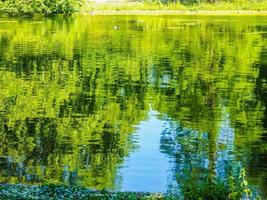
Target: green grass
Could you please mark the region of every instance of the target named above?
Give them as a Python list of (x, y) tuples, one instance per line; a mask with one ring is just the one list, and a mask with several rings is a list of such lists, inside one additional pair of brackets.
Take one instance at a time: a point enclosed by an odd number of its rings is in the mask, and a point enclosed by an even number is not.
[[(82, 7), (72, 4), (65, 4), (58, 8), (53, 5), (48, 6), (44, 4), (44, 0), (41, 0), (36, 3), (33, 0), (32, 3), (25, 3), (26, 0), (21, 1), (17, 0), (12, 3), (9, 3), (13, 1), (10, 0), (6, 1), (0, 1), (0, 14), (6, 14), (14, 16), (28, 15), (30, 16), (38, 14), (44, 14), (42, 15), (63, 13), (64, 14), (71, 14), (77, 11), (81, 13), (90, 13), (94, 12), (99, 14), (112, 13), (116, 12), (117, 13), (127, 12), (123, 14), (147, 14), (149, 10), (151, 14), (163, 14), (164, 12), (167, 14), (192, 14), (192, 12), (203, 12), (199, 14), (267, 14), (267, 0), (236, 0), (233, 2), (225, 2), (207, 3), (197, 3), (188, 5), (177, 2), (173, 3), (148, 2), (144, 1), (136, 2), (137, 1), (131, 2), (125, 1), (119, 2), (115, 2), (97, 3), (91, 0), (86, 2)], [(69, 0), (66, 2), (74, 2), (74, 0)], [(85, 2), (81, 0), (77, 2)], [(233, 13), (234, 10), (237, 13)]]
[(142, 10), (146, 11), (153, 10), (151, 11), (160, 10), (185, 10), (186, 8), (185, 6), (179, 3), (165, 5), (160, 3), (155, 3), (135, 2), (126, 2), (122, 3), (117, 2), (119, 3), (89, 3), (86, 5), (86, 9), (90, 11), (90, 10), (95, 11), (123, 11)]
[(86, 6), (85, 6), (83, 10), (84, 12), (99, 11), (104, 11), (102, 12), (111, 11), (186, 11), (242, 11), (267, 11), (267, 0), (257, 1), (259, 2), (253, 1), (246, 1), (240, 0), (235, 2), (220, 2), (212, 4), (208, 3), (200, 3), (189, 5), (184, 5), (178, 2), (177, 3), (161, 4), (163, 3), (131, 2), (118, 2), (100, 3), (88, 2)]

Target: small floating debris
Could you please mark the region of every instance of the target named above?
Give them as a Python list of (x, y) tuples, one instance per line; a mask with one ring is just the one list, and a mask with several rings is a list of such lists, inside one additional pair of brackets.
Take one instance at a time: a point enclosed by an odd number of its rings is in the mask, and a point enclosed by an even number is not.
[(113, 29), (120, 29), (120, 26), (113, 26)]

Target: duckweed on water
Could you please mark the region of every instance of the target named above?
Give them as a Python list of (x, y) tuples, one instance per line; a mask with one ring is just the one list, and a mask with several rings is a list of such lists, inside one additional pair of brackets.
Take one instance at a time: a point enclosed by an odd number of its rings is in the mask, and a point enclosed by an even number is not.
[(102, 200), (157, 200), (166, 199), (170, 200), (179, 199), (176, 197), (165, 197), (160, 193), (145, 193), (123, 192), (96, 191), (91, 189), (79, 187), (67, 186), (59, 186), (53, 185), (39, 186), (17, 185), (5, 184), (0, 186), (0, 199), (15, 199), (28, 200), (32, 199), (37, 200), (41, 200), (45, 199), (46, 200), (51, 199), (55, 200), (64, 199), (79, 199)]

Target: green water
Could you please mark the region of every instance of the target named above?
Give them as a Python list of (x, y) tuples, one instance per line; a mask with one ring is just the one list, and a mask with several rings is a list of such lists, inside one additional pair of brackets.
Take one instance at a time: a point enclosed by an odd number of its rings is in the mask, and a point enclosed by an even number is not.
[(83, 186), (100, 189), (143, 191), (166, 191), (180, 184), (175, 177), (186, 169), (197, 175), (214, 174), (219, 177), (225, 177), (227, 167), (232, 166), (246, 169), (249, 184), (259, 188), (263, 191), (267, 189), (267, 17), (224, 17), (140, 16), (78, 16), (71, 18), (37, 18), (33, 19), (17, 18), (0, 18), (0, 183), (46, 184), (51, 183)]

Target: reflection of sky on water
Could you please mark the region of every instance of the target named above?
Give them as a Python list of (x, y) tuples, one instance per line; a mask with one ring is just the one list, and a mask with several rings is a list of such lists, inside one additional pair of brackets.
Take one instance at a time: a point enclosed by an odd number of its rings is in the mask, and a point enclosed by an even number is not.
[(138, 130), (134, 134), (138, 139), (138, 143), (139, 147), (137, 151), (131, 154), (124, 164), (120, 172), (121, 177), (122, 175), (122, 186), (121, 190), (126, 191), (139, 191), (160, 192), (165, 192), (168, 184), (170, 184), (169, 180), (170, 172), (173, 164), (169, 158), (161, 152), (160, 147), (160, 142), (161, 134), (164, 129), (164, 121), (157, 118), (158, 112), (150, 111), (148, 120), (143, 122), (138, 126)]

